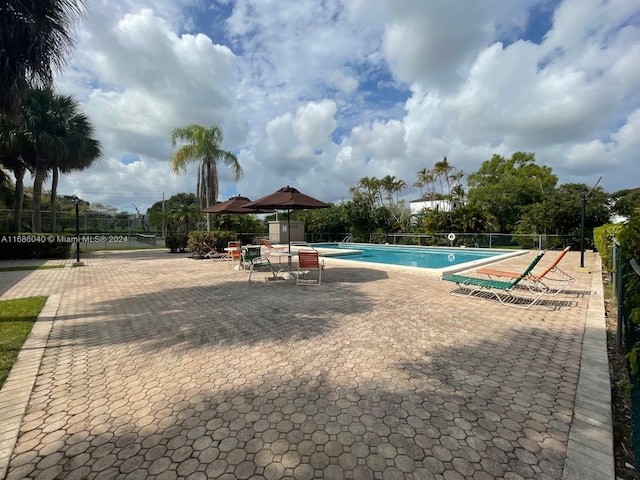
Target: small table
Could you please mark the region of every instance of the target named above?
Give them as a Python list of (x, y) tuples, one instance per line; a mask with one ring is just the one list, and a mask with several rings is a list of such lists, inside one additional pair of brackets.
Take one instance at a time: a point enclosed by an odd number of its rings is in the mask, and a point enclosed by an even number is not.
[(288, 279), (295, 278), (296, 274), (292, 270), (292, 258), (298, 255), (297, 251), (293, 251), (289, 252), (272, 252), (271, 255), (281, 257), (288, 257), (288, 266), (289, 272), (282, 274), (283, 278)]

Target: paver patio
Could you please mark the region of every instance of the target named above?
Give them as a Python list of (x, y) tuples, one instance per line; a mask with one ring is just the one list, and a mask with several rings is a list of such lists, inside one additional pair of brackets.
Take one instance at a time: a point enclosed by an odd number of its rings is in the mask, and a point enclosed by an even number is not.
[[(224, 261), (196, 260), (162, 251), (100, 252), (84, 259), (84, 267), (0, 273), (0, 299), (52, 294), (53, 304), (35, 327), (47, 329), (41, 343), (25, 346), (42, 357), (33, 388), (21, 379), (14, 384), (28, 401), (18, 422), (19, 437), (10, 442), (0, 427), (0, 452), (5, 453), (6, 478), (69, 479), (339, 478), (354, 479), (508, 479), (613, 478), (608, 380), (599, 256), (588, 252), (585, 263), (592, 273), (575, 273), (580, 253), (571, 251), (560, 266), (578, 278), (566, 294), (528, 310), (511, 308), (488, 299), (450, 297), (436, 277), (413, 272), (365, 267), (329, 260), (322, 286), (296, 287), (295, 282), (247, 282), (245, 274), (229, 268)], [(0, 424), (8, 425), (16, 410), (10, 404), (15, 395), (4, 388), (0, 395)], [(530, 254), (503, 262), (500, 267), (523, 269), (533, 258)]]

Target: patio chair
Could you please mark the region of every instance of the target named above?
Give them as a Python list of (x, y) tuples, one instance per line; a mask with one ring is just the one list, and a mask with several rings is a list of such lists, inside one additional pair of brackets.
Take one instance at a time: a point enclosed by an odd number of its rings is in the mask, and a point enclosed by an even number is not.
[[(448, 294), (467, 297), (474, 295), (484, 297), (489, 296), (493, 296), (499, 300), (504, 305), (527, 309), (535, 304), (542, 296), (545, 292), (535, 288), (529, 287), (524, 290), (520, 289), (516, 292), (515, 289), (530, 273), (540, 260), (545, 253), (544, 250), (537, 255), (526, 269), (511, 281), (501, 281), (455, 274), (448, 275), (441, 277), (441, 282), (451, 282), (456, 284), (456, 288), (452, 290), (448, 290)], [(524, 293), (525, 297), (521, 297)]]
[(274, 270), (268, 257), (260, 255), (252, 258), (249, 262), (248, 268), (249, 268), (248, 282), (251, 282), (251, 279), (254, 272), (259, 269), (263, 269), (267, 268), (271, 271), (272, 279), (278, 279), (277, 274)]
[[(322, 272), (324, 269), (324, 260), (320, 259), (318, 251), (301, 249), (297, 251), (298, 261), (298, 268), (296, 284), (300, 285), (301, 278), (304, 274), (314, 270), (318, 272), (318, 276), (317, 285), (321, 285), (322, 276)], [(306, 282), (302, 284), (307, 284)]]
[(229, 262), (228, 266), (232, 266), (236, 262), (238, 262), (238, 265), (241, 265), (241, 241), (229, 241), (227, 247), (225, 250), (229, 255)]
[(241, 256), (240, 263), (242, 267), (245, 271), (248, 271), (251, 265), (252, 261), (256, 258), (261, 257), (261, 248), (257, 246), (250, 247), (248, 246), (242, 246), (241, 249)]
[[(545, 270), (538, 274), (531, 272), (523, 279), (531, 283), (532, 286), (542, 291), (547, 295), (554, 296), (561, 292), (571, 283), (575, 281), (573, 277), (559, 268), (558, 265), (570, 249), (572, 247), (566, 247)], [(509, 278), (513, 279), (517, 278), (521, 275), (516, 272), (502, 270), (489, 268), (476, 269), (476, 273), (486, 275), (490, 278), (494, 277), (501, 278)]]

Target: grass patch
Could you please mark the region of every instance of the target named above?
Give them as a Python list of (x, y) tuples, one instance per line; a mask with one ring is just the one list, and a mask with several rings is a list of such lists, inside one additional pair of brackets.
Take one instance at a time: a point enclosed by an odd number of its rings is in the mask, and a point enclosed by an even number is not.
[(40, 266), (25, 266), (3, 267), (0, 268), (0, 272), (9, 271), (20, 271), (37, 270), (41, 270), (59, 268), (64, 268), (64, 265), (44, 265)]
[(47, 297), (42, 296), (0, 301), (0, 389), (5, 381), (13, 364), (14, 363), (40, 312), (46, 303)]

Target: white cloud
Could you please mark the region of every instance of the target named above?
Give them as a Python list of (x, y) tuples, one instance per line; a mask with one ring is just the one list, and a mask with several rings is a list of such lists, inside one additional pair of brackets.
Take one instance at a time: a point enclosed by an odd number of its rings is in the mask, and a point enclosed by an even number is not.
[[(95, 123), (105, 154), (103, 160), (86, 171), (62, 177), (59, 191), (117, 206), (134, 203), (145, 208), (165, 195), (195, 190), (195, 169), (178, 178), (169, 171), (168, 160), (171, 150), (168, 137), (171, 128), (192, 123), (221, 125), (225, 136), (224, 146), (237, 154), (246, 176), (236, 185), (228, 168), (220, 167), (220, 200), (239, 192), (254, 199), (289, 184), (328, 202), (348, 198), (348, 190), (364, 176), (394, 175), (413, 185), (416, 173), (446, 156), (455, 167), (471, 173), (494, 153), (508, 155), (519, 150), (535, 152), (539, 163), (551, 166), (562, 182), (591, 182), (603, 174), (602, 186), (610, 191), (638, 186), (637, 153), (640, 124), (640, 28), (635, 20), (639, 10), (634, 0), (586, 4), (581, 0), (562, 0), (553, 14), (551, 30), (538, 43), (524, 38), (533, 12), (551, 4), (545, 0), (499, 0), (448, 2), (366, 0), (300, 0), (283, 6), (270, 0), (243, 0), (202, 3), (196, 0), (109, 0), (95, 0), (79, 35), (81, 42), (64, 75), (57, 80), (60, 91), (76, 96)], [(141, 160), (127, 164), (122, 160), (133, 155)]]

